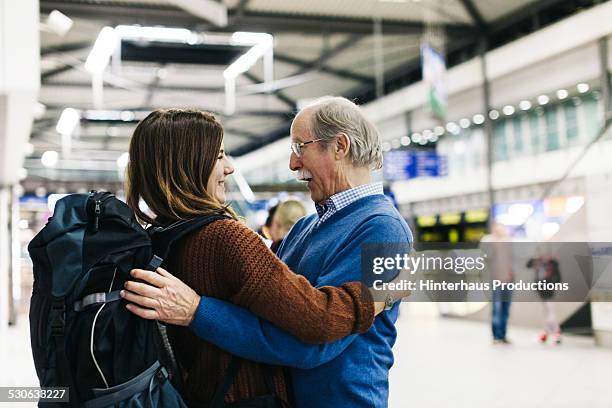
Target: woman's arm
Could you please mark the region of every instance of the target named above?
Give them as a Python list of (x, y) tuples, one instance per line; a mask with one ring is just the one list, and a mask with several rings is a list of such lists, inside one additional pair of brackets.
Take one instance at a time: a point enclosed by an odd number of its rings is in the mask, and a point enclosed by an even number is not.
[(305, 342), (314, 343), (327, 343), (354, 333), (366, 332), (374, 321), (374, 303), (367, 287), (358, 282), (347, 283), (340, 287), (326, 286), (315, 289), (305, 278), (290, 271), (287, 266), (276, 257), (256, 234), (245, 226), (235, 221), (217, 221), (201, 231), (196, 238), (201, 245), (214, 245), (214, 256), (219, 258), (218, 265), (224, 265), (223, 270), (215, 270), (217, 282), (222, 280), (231, 294), (230, 300), (234, 303), (250, 310), (255, 314), (269, 321)]

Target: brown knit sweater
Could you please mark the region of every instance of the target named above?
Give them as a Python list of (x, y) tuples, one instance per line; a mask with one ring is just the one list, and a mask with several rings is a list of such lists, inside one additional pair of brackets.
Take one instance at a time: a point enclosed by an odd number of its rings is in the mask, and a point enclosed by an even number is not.
[[(367, 331), (373, 322), (374, 316), (373, 301), (367, 288), (358, 282), (348, 283), (338, 288), (327, 286), (316, 289), (303, 277), (294, 273), (271, 252), (257, 234), (241, 223), (233, 220), (223, 220), (214, 222), (204, 227), (198, 232), (186, 238), (170, 261), (170, 271), (201, 295), (224, 299), (248, 309), (255, 314), (269, 321), (305, 342), (316, 343), (330, 342), (354, 333)], [(171, 332), (172, 340), (183, 374), (185, 386), (184, 397), (191, 407), (204, 407), (208, 405), (227, 370), (232, 355), (199, 338), (188, 328), (176, 327)], [(243, 360), (234, 382), (225, 398), (228, 403), (267, 394), (264, 378), (264, 365)], [(281, 367), (272, 367), (274, 393), (287, 402), (287, 384)]]

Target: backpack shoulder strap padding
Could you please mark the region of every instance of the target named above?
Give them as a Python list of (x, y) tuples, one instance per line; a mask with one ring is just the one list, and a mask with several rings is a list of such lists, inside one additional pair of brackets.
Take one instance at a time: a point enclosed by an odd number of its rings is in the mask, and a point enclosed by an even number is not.
[(148, 229), (153, 245), (153, 254), (162, 259), (167, 257), (173, 244), (189, 234), (215, 221), (231, 218), (222, 214), (211, 214), (188, 220), (181, 220), (166, 227), (152, 227)]

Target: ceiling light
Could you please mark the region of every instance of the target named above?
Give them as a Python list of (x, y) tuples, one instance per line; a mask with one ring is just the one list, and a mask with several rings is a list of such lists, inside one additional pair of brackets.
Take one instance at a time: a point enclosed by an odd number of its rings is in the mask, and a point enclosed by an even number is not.
[(537, 99), (539, 104), (541, 105), (545, 105), (549, 103), (550, 99), (547, 95), (539, 95)]
[(505, 115), (508, 116), (509, 116), (515, 113), (515, 108), (511, 105), (505, 105), (502, 110)]
[(80, 120), (80, 115), (78, 111), (72, 108), (67, 108), (62, 111), (56, 127), (56, 131), (63, 135), (71, 135), (78, 124)]
[(410, 145), (411, 141), (409, 136), (403, 136), (400, 140), (400, 142), (402, 146), (406, 146)]
[(445, 131), (444, 127), (440, 126), (436, 126), (434, 129), (434, 134), (437, 136), (442, 136), (445, 132)]
[(85, 65), (86, 70), (93, 74), (103, 72), (118, 44), (119, 40), (113, 28), (107, 26), (101, 30), (87, 59)]
[(467, 118), (462, 118), (459, 122), (460, 127), (464, 129), (466, 129), (470, 127), (471, 123), (469, 119)]
[(273, 44), (273, 37), (269, 34), (263, 33), (237, 32), (232, 35), (231, 42), (234, 45), (253, 45), (250, 49), (224, 70), (223, 74), (225, 78), (235, 78), (249, 69), (256, 63), (258, 59), (264, 56), (268, 52), (272, 50)]
[(382, 148), (383, 152), (387, 152), (391, 150), (391, 146), (388, 142), (384, 142), (383, 144), (382, 142)]
[(531, 102), (527, 100), (522, 100), (519, 104), (519, 108), (524, 111), (529, 110), (532, 106)]
[(494, 109), (490, 111), (489, 114), (490, 119), (495, 120), (499, 118), (499, 112), (496, 110)]
[(588, 84), (586, 83), (580, 83), (577, 85), (577, 89), (579, 93), (584, 93), (588, 92), (590, 88)]
[(412, 141), (416, 143), (420, 142), (421, 138), (421, 134), (419, 133), (413, 133), (411, 136)]
[(56, 165), (58, 160), (59, 155), (57, 151), (45, 151), (41, 157), (41, 161), (44, 167), (52, 167)]
[(485, 119), (484, 115), (480, 114), (475, 114), (472, 119), (473, 123), (477, 125), (483, 124), (485, 120)]
[(567, 98), (569, 95), (568, 91), (564, 89), (561, 89), (557, 91), (557, 95), (558, 99), (562, 100)]
[(401, 144), (399, 139), (396, 139), (392, 140), (391, 144), (393, 149), (398, 149), (401, 145)]
[(121, 39), (125, 39), (139, 41), (174, 42), (181, 43), (197, 43), (197, 34), (185, 28), (159, 27), (149, 27), (124, 25), (120, 25), (115, 28), (116, 33)]
[(57, 10), (53, 10), (48, 16), (46, 22), (48, 28), (61, 37), (65, 36), (72, 27), (74, 22), (68, 17), (64, 14)]
[(125, 122), (130, 122), (134, 120), (135, 119), (135, 115), (134, 112), (130, 111), (122, 111), (120, 114), (120, 119)]

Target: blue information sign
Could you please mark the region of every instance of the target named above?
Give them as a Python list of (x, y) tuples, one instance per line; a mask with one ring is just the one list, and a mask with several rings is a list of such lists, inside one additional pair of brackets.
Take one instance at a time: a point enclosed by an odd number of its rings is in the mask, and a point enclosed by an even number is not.
[(418, 177), (435, 177), (444, 176), (448, 173), (446, 156), (442, 156), (433, 151), (394, 150), (384, 154), (384, 179), (391, 181), (407, 180)]

